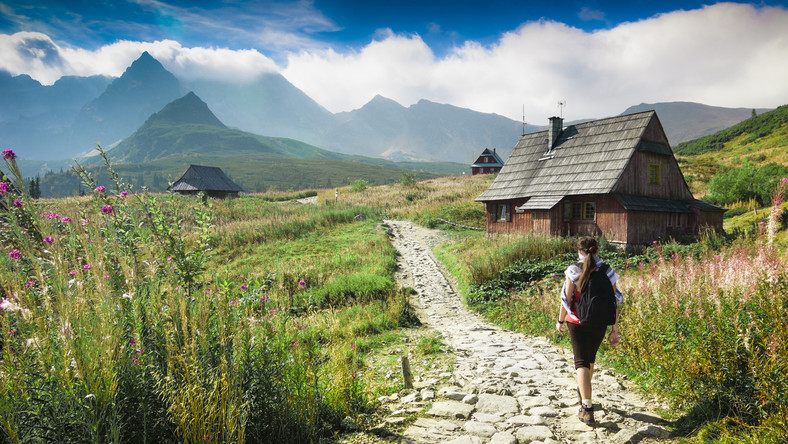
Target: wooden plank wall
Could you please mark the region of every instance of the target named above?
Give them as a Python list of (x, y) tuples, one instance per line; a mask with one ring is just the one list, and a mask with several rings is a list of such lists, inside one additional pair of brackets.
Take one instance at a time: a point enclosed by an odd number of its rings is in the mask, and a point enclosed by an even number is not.
[[(616, 193), (678, 200), (693, 199), (674, 157), (648, 152), (636, 152), (624, 171), (614, 191)], [(648, 185), (648, 167), (649, 163), (657, 163), (661, 165), (662, 180), (660, 185)]]
[(629, 228), (627, 238), (627, 243), (631, 244), (646, 245), (656, 240), (667, 236), (666, 213), (656, 212), (633, 211), (629, 213)]
[(609, 195), (600, 195), (595, 198), (596, 204), (596, 224), (598, 232), (594, 235), (603, 235), (607, 240), (627, 243), (627, 225), (628, 219), (626, 210), (621, 205), (615, 196)]

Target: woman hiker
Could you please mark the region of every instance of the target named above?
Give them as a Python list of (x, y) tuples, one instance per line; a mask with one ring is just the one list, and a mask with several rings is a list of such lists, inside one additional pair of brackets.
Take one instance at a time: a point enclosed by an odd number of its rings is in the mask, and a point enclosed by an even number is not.
[[(592, 391), (591, 382), (596, 354), (603, 340), (607, 330), (607, 324), (599, 325), (584, 325), (580, 323), (576, 308), (582, 290), (588, 285), (592, 273), (604, 264), (597, 255), (599, 249), (597, 241), (592, 237), (584, 237), (579, 239), (576, 245), (580, 262), (569, 266), (565, 271), (566, 279), (562, 287), (561, 296), (561, 305), (556, 328), (559, 333), (564, 333), (564, 322), (566, 321), (570, 336), (573, 351), (578, 387), (577, 393), (581, 404), (578, 413), (578, 418), (588, 425), (594, 425), (594, 411), (592, 403)], [(612, 267), (607, 266), (606, 275), (613, 287), (616, 304), (622, 302), (623, 296), (618, 290), (616, 284), (619, 277)], [(613, 318), (613, 324), (608, 339), (610, 345), (615, 345), (620, 341), (616, 323), (617, 319), (617, 313)]]

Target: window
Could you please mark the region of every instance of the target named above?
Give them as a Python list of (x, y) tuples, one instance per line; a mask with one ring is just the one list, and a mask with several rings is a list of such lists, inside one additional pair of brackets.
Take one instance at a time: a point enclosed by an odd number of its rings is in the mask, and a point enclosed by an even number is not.
[(582, 216), (583, 220), (594, 220), (595, 214), (595, 203), (593, 202), (585, 202), (583, 205), (583, 211)]
[(581, 218), (582, 210), (582, 202), (573, 202), (572, 204), (572, 208), (571, 215), (572, 219), (579, 219)]
[(572, 202), (566, 200), (563, 204), (563, 221), (567, 221), (571, 220), (572, 216)]
[(682, 221), (682, 213), (681, 215), (680, 213), (676, 215), (676, 221), (675, 226), (677, 227), (681, 227)]
[(498, 204), (497, 209), (497, 221), (509, 221), (510, 219), (510, 214), (508, 208), (508, 204)]
[(667, 213), (667, 227), (672, 227), (673, 213)]
[(661, 185), (661, 165), (658, 163), (649, 163), (648, 168), (648, 185)]

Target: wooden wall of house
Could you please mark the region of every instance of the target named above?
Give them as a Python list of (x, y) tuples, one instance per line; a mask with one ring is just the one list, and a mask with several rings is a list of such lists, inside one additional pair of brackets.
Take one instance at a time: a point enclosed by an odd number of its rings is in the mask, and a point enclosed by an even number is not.
[[(700, 229), (708, 227), (713, 229), (719, 233), (723, 233), (723, 211), (699, 211), (698, 218), (698, 225)], [(698, 229), (694, 230), (697, 234)]]
[(603, 235), (606, 239), (617, 242), (627, 242), (627, 230), (628, 216), (626, 211), (615, 196), (609, 195), (600, 195), (596, 197), (596, 225), (599, 232), (594, 235)]
[[(533, 229), (533, 222), (531, 213), (527, 212), (519, 214), (515, 212), (514, 208), (525, 203), (526, 199), (518, 199), (516, 200), (503, 202), (486, 202), (486, 217), (487, 215), (486, 231), (489, 233), (529, 232)], [(497, 204), (504, 203), (508, 204), (511, 217), (509, 221), (497, 221)]]
[(557, 205), (551, 210), (533, 210), (533, 231), (535, 233), (547, 236), (556, 236), (561, 235), (561, 222), (562, 214), (561, 205)]
[[(645, 151), (636, 151), (622, 174), (616, 187), (613, 192), (617, 193), (666, 199), (681, 200), (692, 199), (693, 197), (687, 185), (674, 157)], [(649, 185), (649, 166), (652, 162), (661, 165), (661, 183), (657, 185)]]
[(667, 230), (666, 213), (660, 212), (630, 211), (628, 215), (629, 223), (627, 237), (627, 243), (644, 245), (649, 244), (655, 240), (667, 237)]

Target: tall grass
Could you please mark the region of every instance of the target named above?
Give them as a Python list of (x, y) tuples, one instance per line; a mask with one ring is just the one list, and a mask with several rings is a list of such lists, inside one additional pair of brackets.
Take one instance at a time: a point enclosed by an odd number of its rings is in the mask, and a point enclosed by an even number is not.
[[(361, 351), (349, 347), (359, 336), (397, 327), (407, 317), (407, 303), (389, 281), (395, 257), (382, 232), (370, 224), (352, 222), (359, 210), (332, 208), (312, 213), (252, 199), (210, 206), (182, 197), (131, 193), (117, 176), (113, 195), (81, 171), (92, 195), (60, 201), (33, 201), (18, 187), (5, 187), (0, 264), (0, 377), (0, 442), (317, 442), (335, 434), (343, 417), (366, 411), (371, 405), (358, 372), (363, 365)], [(332, 254), (305, 254), (299, 264), (296, 253), (269, 258), (266, 267), (277, 260), (288, 263), (287, 275), (280, 269), (261, 270), (255, 278), (225, 268), (248, 244), (264, 249), (282, 240), (322, 239), (314, 234), (322, 232), (327, 242), (346, 242), (347, 247), (379, 246), (355, 252), (354, 263), (367, 263), (367, 254), (382, 256), (377, 265), (345, 278), (310, 271), (334, 260)], [(307, 303), (320, 294), (329, 307), (349, 305), (377, 315), (350, 322), (350, 337), (340, 326), (341, 318), (320, 315), (320, 305)], [(325, 233), (335, 230), (354, 233), (343, 241)], [(9, 158), (5, 170), (19, 175), (13, 158)], [(317, 242), (316, 249), (335, 252)], [(322, 284), (331, 290), (322, 295)]]

